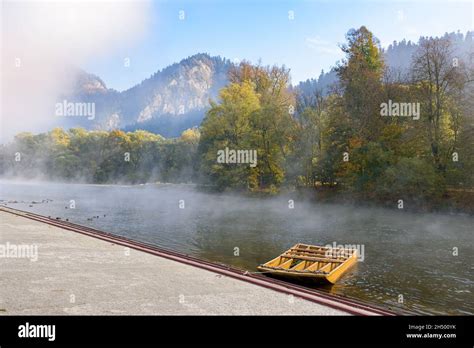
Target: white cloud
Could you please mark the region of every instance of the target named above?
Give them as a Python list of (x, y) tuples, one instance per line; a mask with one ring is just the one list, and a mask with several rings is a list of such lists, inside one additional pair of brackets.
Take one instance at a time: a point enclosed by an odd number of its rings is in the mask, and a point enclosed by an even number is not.
[[(17, 132), (27, 130), (35, 130), (51, 121), (53, 106), (58, 95), (70, 86), (72, 76), (68, 75), (70, 66), (80, 66), (90, 59), (113, 52), (117, 48), (127, 46), (141, 36), (147, 29), (150, 1), (70, 1), (3, 1), (1, 14), (2, 26), (1, 41), (2, 59), (0, 121), (0, 143)], [(18, 68), (14, 63), (19, 61), (22, 63)]]
[(306, 47), (316, 50), (318, 53), (336, 55), (340, 55), (340, 48), (334, 43), (324, 40), (323, 40), (318, 36), (314, 36), (316, 37), (307, 37), (305, 40)]

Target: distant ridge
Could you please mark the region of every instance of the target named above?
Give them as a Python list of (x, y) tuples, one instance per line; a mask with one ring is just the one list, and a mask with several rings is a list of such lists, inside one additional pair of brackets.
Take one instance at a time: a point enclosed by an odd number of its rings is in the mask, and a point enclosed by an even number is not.
[[(93, 122), (83, 118), (61, 119), (59, 125), (67, 128), (78, 126), (88, 129), (97, 129), (108, 130), (117, 128), (127, 130), (143, 129), (169, 137), (179, 136), (182, 131), (190, 127), (199, 126), (208, 108), (210, 99), (217, 99), (219, 90), (228, 83), (228, 73), (233, 64), (228, 59), (203, 53), (198, 53), (166, 67), (158, 71), (140, 83), (122, 92), (107, 88), (106, 84), (97, 76), (81, 70), (77, 71), (74, 91), (70, 94), (61, 97), (73, 101), (94, 102), (96, 106), (96, 116)], [(402, 79), (406, 76), (409, 70), (412, 56), (420, 44), (403, 40), (399, 42), (395, 41), (383, 50), (386, 66), (397, 76)], [(327, 72), (322, 71), (319, 77), (306, 80), (292, 87), (296, 93), (301, 107), (311, 102), (316, 89), (327, 95), (338, 80), (334, 68)], [(454, 50), (460, 58), (473, 60), (473, 32), (458, 33), (447, 33), (443, 36), (451, 40)]]
[(155, 132), (168, 136), (178, 136), (184, 129), (194, 126), (199, 125), (209, 105), (209, 100), (217, 98), (219, 90), (228, 83), (227, 75), (232, 63), (228, 60), (217, 56), (213, 57), (203, 52), (184, 59), (161, 70), (126, 91), (120, 92), (107, 88), (105, 84), (99, 77), (81, 70), (77, 72), (74, 91), (70, 94), (60, 97), (75, 102), (94, 102), (96, 107), (96, 116), (93, 122), (80, 118), (62, 119), (62, 126), (67, 128), (78, 126), (88, 129), (99, 129), (108, 130), (116, 128), (137, 129), (151, 129)]

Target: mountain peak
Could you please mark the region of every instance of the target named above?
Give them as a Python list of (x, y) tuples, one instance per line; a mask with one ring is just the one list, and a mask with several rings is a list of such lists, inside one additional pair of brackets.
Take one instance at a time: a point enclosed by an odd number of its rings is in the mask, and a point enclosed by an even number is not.
[[(162, 69), (133, 87), (121, 93), (107, 88), (106, 84), (98, 77), (81, 70), (77, 72), (74, 92), (70, 99), (95, 103), (96, 115), (94, 121), (88, 123), (77, 118), (69, 120), (64, 120), (63, 126), (77, 126), (79, 121), (81, 126), (91, 129), (106, 129), (127, 127), (129, 129), (150, 127), (164, 135), (173, 136), (179, 135), (184, 129), (199, 125), (206, 111), (209, 107), (209, 100), (217, 98), (219, 90), (228, 83), (228, 72), (231, 66), (230, 61), (219, 56), (211, 56), (207, 53), (198, 53)], [(171, 122), (174, 126), (172, 134), (165, 130)]]
[(81, 69), (78, 69), (75, 74), (75, 89), (76, 93), (88, 94), (101, 93), (105, 93), (109, 90), (106, 85), (102, 79), (94, 74), (88, 73)]

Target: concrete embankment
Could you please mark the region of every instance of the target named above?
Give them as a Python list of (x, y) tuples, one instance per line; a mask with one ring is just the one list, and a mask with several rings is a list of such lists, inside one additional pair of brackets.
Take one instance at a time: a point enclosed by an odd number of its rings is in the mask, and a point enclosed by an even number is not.
[(108, 314), (217, 315), (344, 315), (350, 312), (290, 295), (208, 270), (160, 257), (115, 243), (72, 232), (66, 229), (0, 210), (0, 314), (33, 315), (66, 314), (88, 314), (97, 315)]

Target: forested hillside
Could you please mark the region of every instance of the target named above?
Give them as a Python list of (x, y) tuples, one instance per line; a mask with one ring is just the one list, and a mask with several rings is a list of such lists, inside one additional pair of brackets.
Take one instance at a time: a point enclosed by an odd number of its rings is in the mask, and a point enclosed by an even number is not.
[(36, 135), (25, 133), (18, 134), (13, 143), (2, 147), (1, 156), (1, 170), (4, 177), (11, 177), (25, 179), (51, 180), (90, 183), (134, 183), (157, 182), (174, 182), (179, 183), (192, 181), (194, 177), (193, 165), (199, 136), (198, 129), (191, 129), (184, 132), (180, 138), (172, 139), (166, 139), (159, 135), (140, 130), (126, 133), (119, 130), (109, 131), (87, 131), (81, 128), (75, 128), (67, 131), (57, 128), (48, 133)]
[[(395, 46), (383, 52), (376, 37), (365, 27), (348, 31), (343, 49), (346, 58), (333, 70), (335, 87), (325, 91), (317, 89), (302, 98), (301, 94), (290, 86), (290, 71), (283, 67), (254, 65), (245, 61), (229, 70), (228, 84), (220, 90), (218, 99), (212, 101), (201, 127), (187, 130), (179, 138), (169, 139), (143, 131), (126, 132), (115, 130), (110, 132), (75, 129), (66, 132), (60, 129), (41, 135), (19, 134), (13, 143), (2, 146), (2, 173), (34, 177), (40, 173), (48, 178), (94, 182), (148, 182), (152, 181), (185, 182), (192, 181), (222, 190), (276, 193), (285, 188), (323, 189), (347, 194), (367, 201), (384, 202), (401, 200), (419, 205), (441, 203), (449, 190), (471, 190), (474, 186), (474, 79), (472, 42), (458, 35), (438, 38), (422, 38), (416, 46), (403, 42), (396, 45), (405, 47), (403, 52), (410, 52), (410, 64), (401, 63), (406, 75), (403, 79), (387, 66), (387, 60), (405, 61), (395, 56)], [(256, 166), (234, 161), (224, 163), (217, 161), (218, 153), (225, 149), (256, 151), (258, 162)]]

